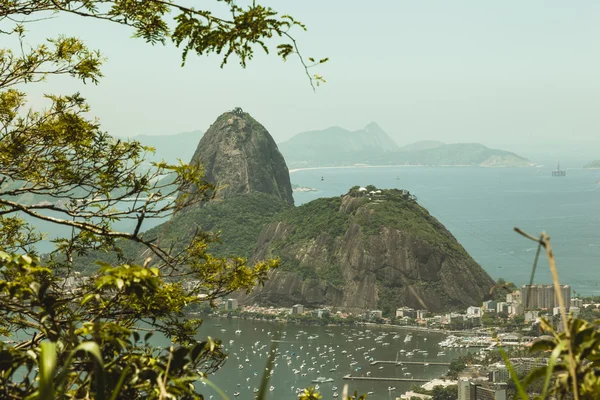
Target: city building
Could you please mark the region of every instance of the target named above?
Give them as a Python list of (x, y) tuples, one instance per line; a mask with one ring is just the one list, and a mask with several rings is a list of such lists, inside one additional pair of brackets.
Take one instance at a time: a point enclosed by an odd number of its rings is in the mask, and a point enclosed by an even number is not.
[(292, 305), (291, 314), (296, 315), (300, 315), (304, 313), (304, 306), (301, 304), (297, 304), (293, 306)]
[(513, 316), (516, 315), (522, 315), (524, 312), (524, 306), (520, 303), (511, 303), (513, 304), (509, 304), (508, 311), (509, 315)]
[(417, 311), (411, 308), (407, 307), (401, 307), (396, 310), (396, 318), (408, 317), (411, 318), (417, 318)]
[(225, 304), (225, 310), (228, 311), (233, 311), (237, 309), (238, 309), (238, 299), (228, 298)]
[(510, 362), (517, 372), (521, 372), (528, 373), (532, 370), (539, 367), (548, 365), (548, 358), (537, 358), (529, 357), (527, 358), (516, 358), (510, 359)]
[(424, 400), (428, 400), (434, 398), (430, 395), (422, 394), (416, 392), (410, 391), (406, 392), (400, 396), (400, 399), (405, 400), (412, 400), (416, 398)]
[(458, 386), (458, 400), (507, 400), (507, 395), (506, 384), (490, 384), (484, 381), (480, 381), (460, 380)]
[(537, 320), (539, 313), (538, 311), (530, 310), (529, 311), (525, 311), (524, 315), (525, 319), (524, 322), (532, 322)]
[(583, 306), (583, 300), (578, 298), (572, 298), (570, 302), (570, 307), (575, 307), (582, 308)]
[(416, 313), (416, 318), (419, 319), (425, 319), (427, 314), (430, 313), (426, 310), (417, 310)]
[(482, 309), (485, 311), (496, 311), (496, 302), (492, 300), (488, 300), (488, 301), (483, 302)]
[(521, 303), (521, 292), (517, 290), (517, 291), (510, 293), (506, 295), (506, 302), (509, 303)]
[[(525, 308), (533, 310), (540, 309), (544, 309), (551, 310), (559, 304), (555, 293), (554, 286), (550, 284), (548, 285), (535, 284), (533, 285), (522, 285), (521, 290), (522, 302)], [(569, 307), (571, 303), (571, 287), (568, 285), (560, 285), (561, 293), (565, 303), (566, 307)]]
[(490, 382), (499, 383), (497, 382), (504, 383), (509, 382), (511, 378), (510, 377), (510, 373), (506, 366), (507, 365), (503, 365), (497, 364), (492, 367), (489, 373), (489, 377), (488, 377)]
[(506, 302), (498, 302), (496, 305), (496, 312), (499, 313), (508, 313), (509, 311), (509, 304)]
[(481, 317), (482, 313), (482, 309), (481, 307), (477, 307), (471, 306), (467, 308), (467, 316), (474, 316)]
[(369, 319), (380, 319), (383, 317), (382, 312), (381, 310), (370, 310), (367, 315)]

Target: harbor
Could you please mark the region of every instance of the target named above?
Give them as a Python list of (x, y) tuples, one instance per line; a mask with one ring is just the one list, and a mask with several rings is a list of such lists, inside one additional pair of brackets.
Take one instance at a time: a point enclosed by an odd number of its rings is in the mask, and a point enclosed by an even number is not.
[(427, 366), (431, 365), (442, 366), (448, 366), (451, 364), (447, 362), (436, 362), (430, 361), (432, 362), (410, 361), (389, 361), (379, 360), (375, 360), (370, 363), (370, 365), (386, 364), (390, 364), (399, 366), (406, 365), (420, 365)]
[(420, 383), (429, 382), (431, 379), (412, 378), (408, 378), (386, 377), (382, 377), (360, 376), (353, 376), (350, 374), (348, 374), (343, 377), (344, 380), (359, 380), (382, 381), (388, 381), (407, 382)]

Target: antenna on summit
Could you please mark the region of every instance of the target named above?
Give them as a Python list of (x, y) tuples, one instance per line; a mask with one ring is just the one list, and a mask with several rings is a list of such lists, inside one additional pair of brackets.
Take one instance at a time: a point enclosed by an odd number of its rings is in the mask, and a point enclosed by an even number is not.
[(241, 107), (235, 107), (232, 111), (234, 114), (239, 115), (243, 115), (244, 112)]

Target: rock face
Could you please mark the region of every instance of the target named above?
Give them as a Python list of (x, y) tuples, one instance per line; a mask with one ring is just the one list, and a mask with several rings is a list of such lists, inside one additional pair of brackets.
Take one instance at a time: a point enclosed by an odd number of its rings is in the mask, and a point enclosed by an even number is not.
[(245, 302), (289, 306), (298, 303), (313, 307), (328, 305), (348, 310), (382, 309), (393, 312), (396, 307), (405, 306), (433, 311), (439, 311), (479, 304), (493, 285), (493, 280), (463, 249), (449, 231), (408, 195), (399, 191), (385, 190), (378, 195), (369, 197), (350, 193), (341, 198), (320, 199), (280, 214), (276, 221), (265, 226), (260, 234), (254, 256), (256, 260), (279, 256), (282, 264), (279, 270), (275, 271), (264, 287), (243, 298)]
[(247, 113), (238, 108), (233, 111), (224, 113), (214, 122), (202, 137), (191, 161), (192, 164), (201, 164), (205, 167), (206, 180), (218, 186), (216, 198), (220, 200), (233, 196), (256, 192), (275, 195), (293, 206), (294, 202), (287, 165), (275, 142), (267, 130)]

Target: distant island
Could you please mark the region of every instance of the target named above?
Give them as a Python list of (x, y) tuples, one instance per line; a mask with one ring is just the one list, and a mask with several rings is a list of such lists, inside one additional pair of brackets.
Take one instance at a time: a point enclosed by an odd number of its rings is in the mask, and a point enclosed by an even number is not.
[(584, 168), (589, 169), (600, 169), (600, 160), (595, 160), (585, 165)]
[(322, 130), (299, 133), (278, 146), (290, 168), (324, 167), (330, 166), (375, 165), (459, 166), (506, 167), (529, 167), (534, 165), (531, 161), (512, 152), (489, 148), (482, 144), (476, 143), (462, 143), (448, 144), (437, 141), (420, 141), (400, 148), (376, 123), (372, 122), (363, 129), (351, 132), (339, 127), (333, 127)]

